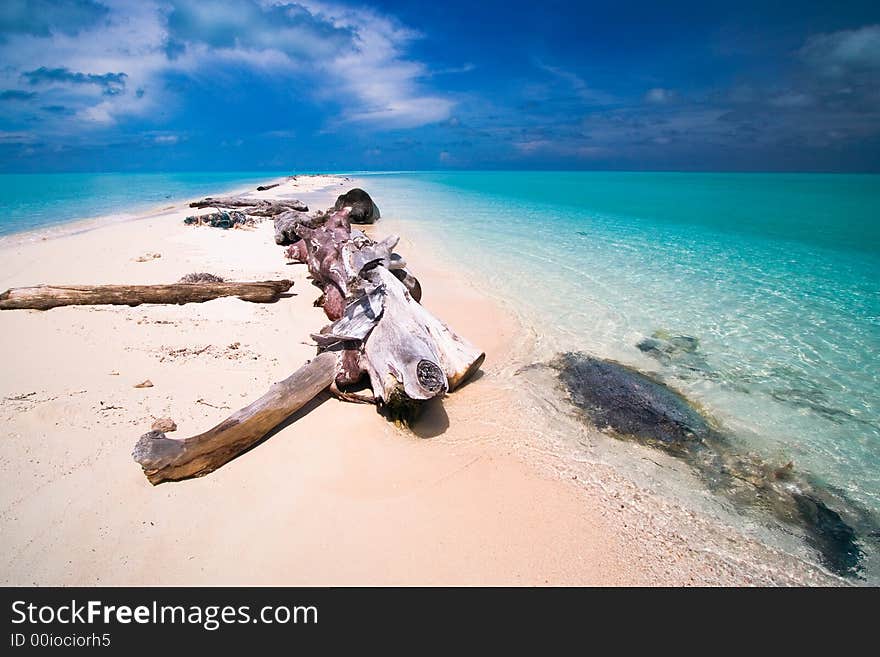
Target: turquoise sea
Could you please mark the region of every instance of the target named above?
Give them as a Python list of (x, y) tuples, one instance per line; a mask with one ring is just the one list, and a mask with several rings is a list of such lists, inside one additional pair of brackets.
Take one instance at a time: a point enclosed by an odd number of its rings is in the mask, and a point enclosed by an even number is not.
[[(696, 402), (742, 443), (740, 448), (775, 463), (795, 462), (796, 466), (876, 514), (880, 514), (880, 175), (564, 172), (463, 172), (375, 175), (365, 178), (383, 213), (440, 238), (452, 263), (478, 270), (491, 287), (529, 317), (538, 336), (537, 359), (548, 359), (561, 350), (586, 351), (652, 372)], [(635, 345), (651, 335), (696, 337), (698, 351), (659, 361)]]
[(184, 172), (163, 174), (74, 173), (38, 174), (0, 174), (0, 235), (29, 230), (72, 221), (114, 214), (122, 212), (127, 215), (159, 207), (183, 199), (226, 191), (242, 185), (260, 182), (286, 174), (265, 172)]
[[(357, 174), (385, 215), (438, 238), (451, 265), (475, 270), (493, 291), (509, 300), (532, 324), (537, 335), (534, 358), (541, 361), (565, 350), (584, 351), (653, 372), (698, 404), (741, 442), (742, 449), (775, 463), (789, 462), (880, 517), (880, 175), (563, 172), (427, 172)], [(0, 233), (115, 211), (124, 203), (151, 205), (269, 179), (279, 174), (224, 174), (0, 176)], [(698, 348), (680, 358), (657, 359), (636, 346), (653, 335), (695, 337)]]

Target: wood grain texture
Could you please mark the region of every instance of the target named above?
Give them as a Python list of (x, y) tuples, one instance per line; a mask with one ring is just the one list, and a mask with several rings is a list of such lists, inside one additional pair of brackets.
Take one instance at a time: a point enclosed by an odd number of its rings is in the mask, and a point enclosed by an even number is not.
[(196, 208), (239, 209), (246, 214), (254, 216), (274, 216), (290, 210), (305, 212), (309, 209), (307, 205), (298, 200), (274, 199), (273, 200), (248, 197), (207, 197), (198, 201), (190, 202), (189, 207)]
[(140, 437), (132, 453), (133, 459), (141, 465), (149, 481), (154, 484), (206, 475), (231, 460), (256, 443), (331, 384), (336, 374), (336, 356), (331, 353), (322, 353), (304, 365), (289, 377), (275, 384), (263, 396), (206, 432), (182, 440), (168, 439), (163, 432), (151, 431)]
[(293, 284), (289, 279), (268, 281), (248, 282), (212, 282), (147, 285), (70, 285), (62, 286), (44, 285), (31, 287), (13, 288), (0, 294), (0, 310), (29, 309), (47, 310), (55, 307), (74, 305), (122, 305), (135, 306), (148, 303), (161, 304), (179, 304), (203, 302), (221, 297), (234, 296), (246, 301), (257, 302), (272, 302), (277, 300), (281, 294), (289, 290)]

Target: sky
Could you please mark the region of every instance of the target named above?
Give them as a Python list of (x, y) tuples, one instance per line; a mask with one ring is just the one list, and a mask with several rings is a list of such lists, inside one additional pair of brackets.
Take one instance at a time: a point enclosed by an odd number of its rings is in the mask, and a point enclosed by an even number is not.
[(717, 2), (474, 0), (345, 2), (256, 0), (1, 0), (0, 5), (0, 172), (233, 170), (312, 171), (474, 169), (573, 169), (880, 172), (880, 2)]

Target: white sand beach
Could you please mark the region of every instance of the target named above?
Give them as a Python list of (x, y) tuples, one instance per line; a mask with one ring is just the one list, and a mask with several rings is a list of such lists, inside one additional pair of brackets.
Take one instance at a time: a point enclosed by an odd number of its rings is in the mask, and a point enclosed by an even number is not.
[[(533, 435), (544, 420), (511, 383), (515, 365), (510, 356), (528, 336), (513, 313), (438, 259), (430, 244), (405, 233), (398, 248), (422, 283), (425, 306), (488, 354), (481, 375), (428, 410), (412, 431), (392, 425), (372, 408), (321, 396), (267, 440), (206, 477), (152, 486), (131, 457), (132, 446), (156, 418), (171, 417), (179, 429), (169, 437), (181, 438), (202, 432), (259, 396), (316, 354), (308, 335), (327, 323), (303, 265), (288, 264), (274, 240), (271, 219), (251, 229), (227, 230), (183, 225), (190, 208), (180, 205), (124, 223), (86, 222), (66, 230), (8, 237), (0, 247), (0, 289), (39, 284), (170, 283), (191, 272), (209, 272), (231, 280), (293, 279), (291, 294), (270, 305), (230, 298), (180, 306), (86, 306), (0, 312), (3, 358), (0, 399), (3, 424), (0, 457), (0, 585), (439, 585), (450, 584), (599, 585), (826, 584), (835, 580), (797, 560), (637, 486), (611, 466), (591, 466), (587, 478), (561, 466)], [(341, 177), (297, 177), (259, 195), (301, 199), (317, 210), (355, 184)], [(371, 236), (397, 232), (394, 222), (383, 220), (368, 228)], [(134, 388), (148, 378), (153, 387)]]

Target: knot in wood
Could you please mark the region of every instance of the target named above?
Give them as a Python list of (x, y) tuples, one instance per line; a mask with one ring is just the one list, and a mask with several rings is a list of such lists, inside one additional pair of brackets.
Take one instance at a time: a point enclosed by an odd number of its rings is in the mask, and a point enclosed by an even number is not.
[(441, 368), (435, 363), (431, 361), (422, 359), (418, 364), (416, 371), (418, 382), (422, 387), (431, 392), (436, 392), (444, 388), (446, 380), (445, 375)]

